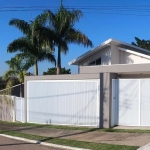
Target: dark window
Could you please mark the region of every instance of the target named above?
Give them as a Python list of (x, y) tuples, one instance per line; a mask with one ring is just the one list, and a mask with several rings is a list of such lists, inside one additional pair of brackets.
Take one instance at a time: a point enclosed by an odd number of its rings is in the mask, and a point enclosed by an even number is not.
[(100, 58), (96, 60), (96, 65), (101, 65), (101, 58)]
[(91, 66), (95, 65), (95, 61), (92, 62), (88, 64), (90, 65)]
[(100, 65), (101, 65), (101, 58), (98, 59), (89, 63), (89, 66)]

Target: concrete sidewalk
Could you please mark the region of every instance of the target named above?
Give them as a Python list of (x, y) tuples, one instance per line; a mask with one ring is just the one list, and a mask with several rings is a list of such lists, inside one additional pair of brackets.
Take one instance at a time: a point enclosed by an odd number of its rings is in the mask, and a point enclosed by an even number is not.
[(121, 145), (137, 146), (141, 146), (145, 145), (150, 142), (150, 134), (146, 133), (124, 133), (110, 132), (106, 132), (96, 131), (96, 129), (91, 129), (90, 131), (72, 130), (56, 129), (52, 128), (48, 128), (42, 127), (43, 128), (35, 127), (25, 127), (13, 125), (5, 124), (0, 124), (0, 130), (11, 131), (16, 131), (21, 133), (25, 133), (35, 135), (43, 136), (48, 137), (52, 137), (64, 139), (68, 139), (72, 140), (83, 141), (99, 143), (103, 143)]

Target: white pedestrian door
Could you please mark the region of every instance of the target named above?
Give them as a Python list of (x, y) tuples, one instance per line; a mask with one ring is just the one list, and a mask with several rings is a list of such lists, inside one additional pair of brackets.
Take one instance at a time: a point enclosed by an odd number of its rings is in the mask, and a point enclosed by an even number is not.
[(111, 124), (112, 126), (116, 125), (135, 126), (150, 126), (150, 83), (150, 79), (116, 79), (112, 81), (112, 90), (113, 88), (112, 95), (112, 120)]

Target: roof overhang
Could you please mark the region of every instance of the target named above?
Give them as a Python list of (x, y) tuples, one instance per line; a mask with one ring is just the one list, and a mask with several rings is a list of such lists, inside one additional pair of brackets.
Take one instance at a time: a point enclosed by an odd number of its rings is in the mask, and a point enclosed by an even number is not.
[(148, 55), (143, 54), (138, 52), (132, 51), (132, 50), (119, 47), (118, 48), (119, 50), (133, 54), (138, 56), (143, 57), (147, 59), (150, 59), (150, 56)]
[(74, 59), (67, 64), (72, 65), (78, 65), (78, 61), (79, 62), (84, 59), (91, 55), (104, 48), (110, 45), (110, 42), (113, 40), (111, 39), (110, 39), (106, 41), (101, 44), (95, 48), (87, 52), (75, 59)]
[[(86, 58), (100, 50), (101, 50), (105, 47), (110, 45), (112, 43), (116, 44), (117, 46), (122, 45), (124, 45), (130, 47), (132, 48), (130, 49), (134, 48), (132, 49), (136, 49), (141, 52), (141, 55), (143, 51), (144, 52), (148, 54), (149, 54), (149, 55), (147, 55), (148, 57), (150, 55), (150, 52), (150, 51), (136, 46), (130, 44), (117, 40), (116, 40), (112, 38), (111, 38), (107, 40), (95, 48), (85, 53), (77, 58), (73, 60), (68, 63), (70, 65), (78, 65), (80, 61), (81, 61)], [(145, 55), (146, 56), (145, 54), (142, 55)]]

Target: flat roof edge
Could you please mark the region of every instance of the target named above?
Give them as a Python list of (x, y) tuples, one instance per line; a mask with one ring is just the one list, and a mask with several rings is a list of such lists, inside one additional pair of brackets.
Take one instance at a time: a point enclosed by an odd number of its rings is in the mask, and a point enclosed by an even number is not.
[(141, 72), (141, 74), (144, 72), (149, 72), (150, 74), (150, 63), (143, 63), (141, 64), (116, 64), (112, 65), (96, 66), (80, 66), (80, 71), (81, 75), (83, 73), (101, 73), (108, 72), (112, 73), (131, 72), (129, 73)]
[(95, 73), (91, 74), (92, 73), (87, 74), (88, 73), (84, 74), (72, 74), (58, 75), (49, 75), (35, 76), (25, 76), (25, 81), (30, 80), (81, 80), (85, 79), (83, 80), (90, 79), (99, 79), (99, 73)]

